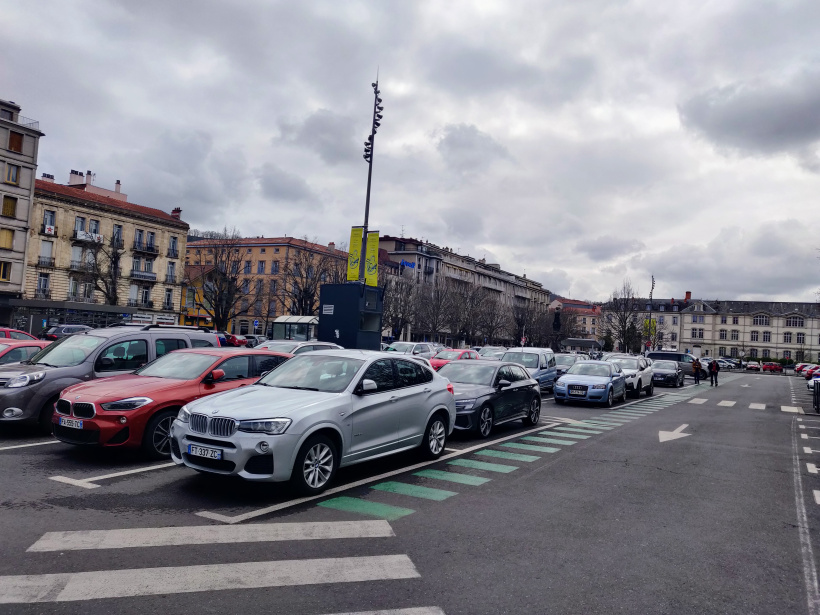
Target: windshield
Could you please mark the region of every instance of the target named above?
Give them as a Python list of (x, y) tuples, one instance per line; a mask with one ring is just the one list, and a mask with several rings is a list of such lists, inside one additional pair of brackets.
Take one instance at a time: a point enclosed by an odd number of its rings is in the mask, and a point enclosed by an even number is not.
[(438, 373), (452, 382), (457, 383), (486, 385), (491, 386), (496, 367), (491, 365), (483, 365), (469, 361), (460, 362), (448, 363), (441, 368)]
[(610, 377), (610, 367), (602, 364), (577, 362), (568, 370), (567, 374), (606, 377)]
[(556, 355), (555, 359), (556, 361), (556, 365), (561, 366), (567, 366), (575, 364), (575, 357), (571, 356), (566, 356)]
[(677, 363), (670, 361), (656, 361), (653, 363), (653, 367), (658, 369), (671, 370), (677, 370)]
[(483, 355), (492, 354), (499, 352), (503, 353), (506, 349), (498, 347), (491, 347), (487, 346), (489, 347), (484, 347), (479, 351), (479, 355)]
[(332, 393), (338, 393), (346, 389), (364, 362), (363, 360), (331, 356), (316, 355), (309, 353), (304, 353), (288, 361), (261, 379), (257, 383), (273, 387), (303, 389)]
[(218, 355), (170, 352), (136, 371), (138, 375), (149, 377), (158, 377), (171, 379), (190, 380), (200, 377), (206, 369), (218, 359)]
[(535, 353), (521, 352), (506, 352), (504, 355), (502, 360), (518, 363), (528, 368), (538, 368), (539, 364), (539, 355)]
[(0, 353), (10, 347), (9, 346), (8, 344), (0, 344)]
[(622, 366), (623, 368), (637, 370), (638, 368), (638, 363), (637, 359), (627, 358), (613, 358), (610, 362), (616, 363)]
[(385, 350), (387, 351), (403, 353), (408, 353), (412, 351), (413, 345), (414, 344), (398, 342), (391, 345)]
[(28, 361), (32, 364), (40, 364), (55, 367), (65, 367), (78, 365), (86, 359), (92, 351), (104, 342), (104, 338), (88, 335), (72, 335), (61, 339), (45, 347)]
[(278, 352), (291, 353), (297, 347), (298, 343), (271, 343), (263, 343), (261, 347)]
[(505, 350), (494, 350), (496, 351), (491, 351), (487, 352), (482, 355), (481, 356), (485, 358), (496, 358), (501, 359), (506, 352)]
[(455, 360), (459, 358), (460, 352), (456, 351), (441, 351), (433, 358), (437, 359), (450, 360)]

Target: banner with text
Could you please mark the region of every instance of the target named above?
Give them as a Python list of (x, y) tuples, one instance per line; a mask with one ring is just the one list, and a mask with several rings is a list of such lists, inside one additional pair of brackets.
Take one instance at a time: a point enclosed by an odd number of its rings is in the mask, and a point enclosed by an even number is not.
[(349, 254), (347, 268), (347, 281), (357, 281), (359, 276), (363, 234), (363, 227), (352, 227), (351, 232), (349, 248)]
[(377, 231), (367, 233), (366, 253), (365, 276), (365, 284), (369, 286), (378, 286), (378, 260), (379, 232)]

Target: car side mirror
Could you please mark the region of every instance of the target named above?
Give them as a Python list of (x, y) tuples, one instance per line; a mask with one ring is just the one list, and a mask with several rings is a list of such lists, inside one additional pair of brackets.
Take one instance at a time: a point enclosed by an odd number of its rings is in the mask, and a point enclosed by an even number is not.
[(499, 389), (508, 388), (511, 384), (511, 382), (507, 380), (503, 379), (498, 382), (497, 387)]
[(413, 350), (413, 354), (416, 355), (420, 354), (420, 351), (418, 349), (414, 349), (416, 350)]
[(113, 367), (115, 366), (115, 362), (113, 358), (109, 357), (104, 357), (100, 359), (99, 363), (100, 367), (108, 368)]
[(355, 390), (355, 395), (362, 395), (367, 392), (376, 391), (378, 387), (374, 380), (368, 379), (363, 379), (359, 385)]
[(208, 374), (204, 380), (204, 382), (208, 384), (212, 384), (224, 378), (225, 374), (224, 370), (219, 369), (215, 369)]

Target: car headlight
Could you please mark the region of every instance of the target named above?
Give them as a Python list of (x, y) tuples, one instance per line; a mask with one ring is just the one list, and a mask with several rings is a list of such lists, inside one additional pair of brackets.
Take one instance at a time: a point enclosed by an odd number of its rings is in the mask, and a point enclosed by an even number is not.
[(606, 389), (607, 385), (605, 384), (595, 384), (590, 388), (595, 389)]
[(24, 374), (16, 377), (9, 380), (5, 386), (8, 388), (17, 388), (26, 386), (41, 381), (45, 376), (45, 372), (35, 372), (28, 374)]
[(177, 420), (184, 423), (188, 423), (190, 419), (190, 412), (187, 406), (183, 406), (179, 411), (177, 416)]
[(257, 433), (265, 433), (271, 435), (283, 434), (292, 422), (292, 419), (282, 418), (274, 418), (272, 419), (248, 420), (239, 421), (238, 431)]
[(472, 398), (470, 399), (466, 399), (456, 400), (455, 405), (457, 410), (466, 410), (471, 409), (475, 406), (476, 398)]
[(148, 404), (153, 403), (153, 399), (146, 397), (134, 397), (101, 404), (101, 406), (104, 410), (111, 411), (128, 411), (137, 409)]

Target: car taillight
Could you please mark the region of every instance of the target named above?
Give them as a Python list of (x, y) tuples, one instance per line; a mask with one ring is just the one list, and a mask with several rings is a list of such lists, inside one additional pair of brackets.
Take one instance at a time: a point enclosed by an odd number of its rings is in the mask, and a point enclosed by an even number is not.
[(57, 338), (57, 336), (53, 334), (47, 334), (45, 337), (50, 340), (56, 340)]
[(448, 383), (447, 387), (446, 387), (448, 392), (453, 395), (454, 395), (454, 388), (452, 384)]

